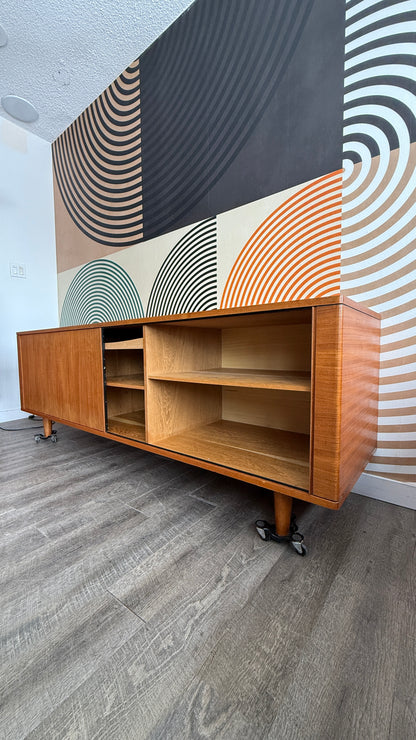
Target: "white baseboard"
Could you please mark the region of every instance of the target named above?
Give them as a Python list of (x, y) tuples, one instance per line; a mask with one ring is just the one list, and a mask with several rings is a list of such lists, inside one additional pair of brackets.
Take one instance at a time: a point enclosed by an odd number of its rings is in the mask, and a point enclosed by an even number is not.
[(8, 410), (0, 411), (0, 423), (17, 420), (19, 419), (28, 418), (29, 414), (20, 410), (20, 409), (12, 409)]
[(398, 481), (373, 475), (367, 473), (363, 473), (353, 488), (353, 492), (362, 495), (393, 504), (416, 510), (416, 486)]

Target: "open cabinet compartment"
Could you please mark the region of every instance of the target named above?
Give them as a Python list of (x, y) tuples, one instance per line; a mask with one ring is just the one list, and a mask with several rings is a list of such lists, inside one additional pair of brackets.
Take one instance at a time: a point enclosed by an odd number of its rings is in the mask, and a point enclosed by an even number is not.
[(105, 330), (104, 335), (105, 398), (106, 405), (107, 431), (124, 437), (145, 441), (144, 365), (142, 328), (137, 328), (117, 332), (114, 328)]
[(312, 320), (310, 309), (294, 311), (182, 321), (145, 326), (145, 340), (147, 369), (146, 388), (147, 442), (167, 449), (306, 490), (309, 486), (311, 355)]

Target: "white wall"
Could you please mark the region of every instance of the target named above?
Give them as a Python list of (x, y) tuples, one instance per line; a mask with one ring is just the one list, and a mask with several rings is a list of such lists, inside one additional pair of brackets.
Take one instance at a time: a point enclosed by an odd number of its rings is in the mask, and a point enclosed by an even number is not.
[[(16, 419), (25, 416), (20, 410), (16, 338), (16, 331), (58, 326), (57, 287), (51, 149), (49, 143), (5, 120), (0, 120), (0, 315), (1, 319), (0, 344), (0, 422)], [(24, 264), (26, 268), (26, 278), (10, 277), (10, 263)]]

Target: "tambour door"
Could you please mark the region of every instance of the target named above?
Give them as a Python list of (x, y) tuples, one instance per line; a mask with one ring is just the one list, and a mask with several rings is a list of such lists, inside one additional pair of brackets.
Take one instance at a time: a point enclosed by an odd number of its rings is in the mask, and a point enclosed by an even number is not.
[(50, 417), (78, 424), (93, 429), (105, 431), (102, 337), (100, 328), (61, 330), (18, 334), (18, 341), (21, 399), (22, 409), (46, 417)]

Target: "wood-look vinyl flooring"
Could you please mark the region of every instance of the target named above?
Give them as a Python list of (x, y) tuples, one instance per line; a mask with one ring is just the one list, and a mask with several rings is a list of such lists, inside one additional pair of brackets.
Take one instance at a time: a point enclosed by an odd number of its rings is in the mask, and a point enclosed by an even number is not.
[(33, 442), (33, 421), (25, 420), (2, 426), (27, 426), (27, 431), (11, 433), (0, 431), (0, 532), (1, 578), (0, 737), (6, 740), (110, 739), (115, 740), (223, 738), (227, 740), (252, 738), (301, 739), (367, 738), (405, 740), (416, 737), (416, 671), (415, 546), (416, 512), (351, 494), (339, 513), (300, 503), (297, 507), (298, 519), (310, 552), (302, 559), (286, 546), (261, 541), (254, 529), (255, 518), (272, 518), (272, 495), (260, 489), (57, 424), (58, 444)]

